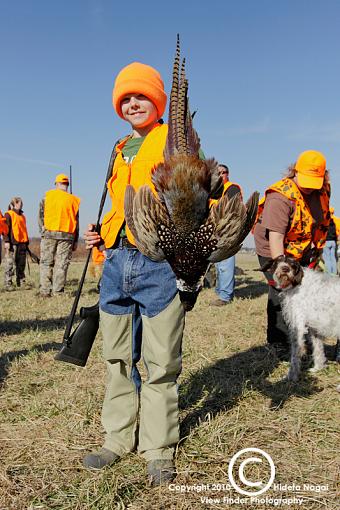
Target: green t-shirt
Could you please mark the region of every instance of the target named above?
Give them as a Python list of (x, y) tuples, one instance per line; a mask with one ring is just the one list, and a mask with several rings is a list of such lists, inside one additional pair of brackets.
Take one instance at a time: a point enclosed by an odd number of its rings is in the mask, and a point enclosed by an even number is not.
[[(137, 154), (141, 146), (145, 139), (145, 137), (141, 137), (137, 138), (132, 138), (128, 139), (124, 146), (122, 151), (122, 155), (124, 160), (127, 164), (131, 164), (133, 160)], [(125, 220), (124, 222), (119, 233), (120, 237), (126, 237), (126, 230), (125, 226), (126, 226)]]
[(131, 164), (134, 158), (137, 154), (141, 146), (145, 139), (145, 137), (140, 137), (138, 138), (132, 138), (128, 139), (123, 148), (122, 152), (123, 158), (127, 164)]

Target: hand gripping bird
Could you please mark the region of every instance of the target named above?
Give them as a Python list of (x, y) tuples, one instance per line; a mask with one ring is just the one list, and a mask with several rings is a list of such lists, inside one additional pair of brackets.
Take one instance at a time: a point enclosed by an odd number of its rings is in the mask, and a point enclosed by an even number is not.
[(259, 193), (253, 193), (245, 205), (239, 193), (230, 199), (223, 192), (223, 183), (218, 173), (218, 164), (214, 159), (202, 160), (199, 156), (200, 142), (197, 134), (193, 127), (187, 99), (188, 84), (185, 74), (185, 59), (180, 66), (180, 47), (178, 38), (173, 70), (173, 80), (170, 98), (168, 132), (163, 161), (152, 170), (152, 179), (157, 195), (146, 185), (139, 188), (137, 192), (129, 184), (125, 194), (125, 220), (134, 237), (137, 248), (146, 256), (155, 261), (167, 260), (176, 276), (181, 300), (186, 310), (191, 310), (202, 287), (203, 278), (210, 264), (229, 258), (241, 248), (241, 244), (252, 228), (256, 216)]

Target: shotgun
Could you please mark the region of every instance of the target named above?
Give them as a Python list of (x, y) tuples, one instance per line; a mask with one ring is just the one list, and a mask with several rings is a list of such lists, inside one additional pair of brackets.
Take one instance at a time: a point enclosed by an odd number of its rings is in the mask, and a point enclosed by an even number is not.
[[(80, 312), (81, 321), (71, 334), (80, 297), (92, 251), (92, 248), (88, 254), (73, 304), (66, 327), (60, 351), (55, 355), (54, 359), (58, 361), (62, 361), (84, 367), (86, 363), (94, 341), (99, 327), (99, 302), (92, 306), (88, 307), (81, 307)], [(113, 166), (117, 155), (116, 151), (117, 141), (112, 151), (104, 186), (99, 208), (98, 216), (95, 230), (99, 233), (100, 225), (100, 221), (107, 193), (107, 184), (112, 174)]]

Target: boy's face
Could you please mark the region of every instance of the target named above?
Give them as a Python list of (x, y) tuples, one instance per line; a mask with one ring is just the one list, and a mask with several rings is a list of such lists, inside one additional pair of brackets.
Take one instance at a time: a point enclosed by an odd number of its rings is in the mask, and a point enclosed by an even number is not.
[(121, 102), (121, 108), (124, 119), (129, 122), (132, 127), (137, 129), (146, 127), (157, 122), (158, 118), (157, 110), (155, 106), (152, 101), (142, 94), (132, 93), (126, 95)]

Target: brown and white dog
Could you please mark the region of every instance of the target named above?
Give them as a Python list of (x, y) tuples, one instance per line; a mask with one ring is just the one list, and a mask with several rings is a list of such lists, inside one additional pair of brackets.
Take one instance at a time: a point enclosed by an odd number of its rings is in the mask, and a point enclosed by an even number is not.
[(313, 346), (313, 354), (314, 366), (310, 371), (317, 371), (325, 367), (326, 361), (322, 339), (329, 337), (338, 338), (336, 360), (340, 363), (340, 279), (331, 275), (302, 267), (294, 258), (281, 255), (261, 269), (271, 272), (277, 288), (283, 291), (280, 294), (283, 317), (289, 329), (291, 345), (291, 363), (287, 377), (289, 381), (297, 381), (299, 377), (301, 368), (301, 358), (306, 350), (304, 336), (308, 334)]

